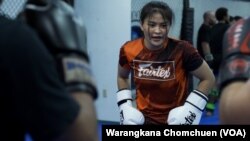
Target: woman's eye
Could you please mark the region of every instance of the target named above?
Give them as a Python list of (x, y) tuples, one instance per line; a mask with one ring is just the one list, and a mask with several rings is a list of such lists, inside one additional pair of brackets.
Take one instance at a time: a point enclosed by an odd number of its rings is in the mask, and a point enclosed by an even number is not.
[(154, 24), (149, 23), (148, 26), (150, 27), (154, 27), (156, 25)]
[(161, 25), (162, 28), (166, 28), (167, 26), (167, 24), (165, 24)]

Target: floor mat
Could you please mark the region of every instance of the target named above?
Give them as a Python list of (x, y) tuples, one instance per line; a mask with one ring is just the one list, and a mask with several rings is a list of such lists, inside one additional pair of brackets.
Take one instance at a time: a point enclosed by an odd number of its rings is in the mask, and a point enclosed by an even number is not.
[(203, 125), (218, 125), (219, 123), (219, 114), (218, 103), (215, 104), (216, 107), (214, 112), (213, 115), (209, 116), (206, 116), (206, 111), (204, 111), (202, 116), (200, 124)]

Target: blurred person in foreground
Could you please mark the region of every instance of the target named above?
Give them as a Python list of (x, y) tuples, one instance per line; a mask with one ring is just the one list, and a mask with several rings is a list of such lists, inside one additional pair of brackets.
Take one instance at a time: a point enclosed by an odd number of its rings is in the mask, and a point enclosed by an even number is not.
[(1, 92), (0, 97), (1, 117), (0, 115), (1, 127), (1, 140), (9, 141), (23, 141), (27, 132), (30, 135), (33, 141), (98, 141), (97, 126), (97, 119), (94, 105), (94, 101), (97, 97), (97, 93), (94, 81), (90, 70), (88, 56), (84, 50), (85, 46), (81, 39), (86, 34), (82, 32), (84, 27), (73, 18), (73, 9), (69, 5), (62, 1), (58, 0), (49, 1), (43, 0), (31, 0), (26, 3), (24, 11), (20, 14), (25, 21), (9, 19), (5, 14), (1, 13), (0, 18), (0, 50), (1, 54), (0, 61), (0, 88)]
[(227, 31), (224, 37), (223, 44), (223, 58), (222, 63), (220, 67), (219, 74), (219, 81), (218, 79), (220, 91), (219, 106), (219, 115), (221, 124), (250, 124), (250, 101), (249, 103), (250, 97), (250, 62), (250, 17), (239, 20), (233, 24)]

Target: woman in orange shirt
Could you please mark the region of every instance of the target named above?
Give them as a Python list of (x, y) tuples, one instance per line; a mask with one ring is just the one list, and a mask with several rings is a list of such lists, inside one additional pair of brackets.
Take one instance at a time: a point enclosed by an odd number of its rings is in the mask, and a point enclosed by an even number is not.
[[(194, 47), (186, 41), (169, 38), (168, 35), (169, 30), (172, 23), (173, 13), (169, 6), (165, 2), (153, 1), (148, 3), (142, 8), (140, 16), (141, 28), (144, 34), (144, 37), (126, 42), (120, 49), (117, 80), (118, 87), (117, 98), (118, 105), (120, 110), (121, 124), (132, 124), (136, 125), (143, 124), (199, 124), (202, 112), (207, 102), (207, 95), (209, 91), (213, 86), (215, 82), (215, 77), (207, 64), (198, 53)], [(129, 75), (131, 71), (135, 72), (133, 78), (135, 83), (136, 91), (136, 109), (132, 105), (132, 96), (129, 84)], [(188, 94), (189, 72), (200, 80), (197, 89)]]

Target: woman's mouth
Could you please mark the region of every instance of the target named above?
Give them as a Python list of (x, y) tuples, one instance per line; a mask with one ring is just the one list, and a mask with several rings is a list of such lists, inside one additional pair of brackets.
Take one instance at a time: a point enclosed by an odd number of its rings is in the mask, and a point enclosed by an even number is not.
[(156, 42), (163, 40), (162, 39), (162, 37), (160, 36), (154, 36), (156, 37), (151, 37), (151, 41), (152, 40)]

